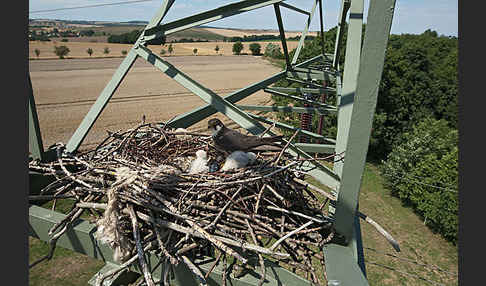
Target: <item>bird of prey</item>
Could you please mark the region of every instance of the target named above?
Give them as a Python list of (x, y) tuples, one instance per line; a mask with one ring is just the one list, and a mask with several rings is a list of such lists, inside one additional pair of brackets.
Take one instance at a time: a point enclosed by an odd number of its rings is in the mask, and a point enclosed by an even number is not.
[(282, 141), (283, 136), (272, 136), (266, 137), (250, 136), (242, 134), (237, 131), (227, 128), (218, 118), (213, 118), (208, 121), (208, 128), (212, 133), (212, 138), (215, 148), (220, 151), (227, 154), (236, 151), (242, 151), (246, 152), (251, 150), (257, 147), (265, 145), (280, 146), (275, 143)]

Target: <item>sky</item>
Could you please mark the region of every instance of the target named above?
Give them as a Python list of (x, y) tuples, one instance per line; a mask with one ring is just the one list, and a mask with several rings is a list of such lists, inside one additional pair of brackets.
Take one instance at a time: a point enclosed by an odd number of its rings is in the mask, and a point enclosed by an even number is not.
[[(148, 21), (154, 16), (163, 1), (156, 0), (118, 5), (63, 10), (59, 11), (41, 12), (36, 11), (123, 2), (132, 0), (29, 0), (29, 19), (50, 19), (124, 22), (137, 20)], [(436, 31), (439, 35), (458, 36), (458, 0), (396, 0), (395, 11), (391, 30), (391, 34), (419, 34), (428, 29)], [(273, 5), (212, 22), (206, 25), (220, 27), (251, 29), (278, 29)], [(176, 0), (164, 19), (162, 23), (175, 20), (239, 1), (207, 0)], [(285, 30), (292, 31), (303, 31), (307, 16), (282, 7), (281, 11)], [(337, 21), (341, 0), (323, 0), (324, 14), (324, 29), (328, 30), (337, 25)], [(310, 0), (288, 0), (284, 2), (305, 10), (310, 11), (314, 1)], [(314, 31), (319, 29), (318, 14), (316, 10), (310, 29)], [(369, 0), (364, 0), (365, 7), (364, 16), (366, 21)]]

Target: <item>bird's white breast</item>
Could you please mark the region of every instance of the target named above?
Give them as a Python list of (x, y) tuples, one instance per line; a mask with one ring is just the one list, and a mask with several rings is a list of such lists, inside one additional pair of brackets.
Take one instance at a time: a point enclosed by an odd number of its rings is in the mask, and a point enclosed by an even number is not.
[(253, 162), (255, 158), (254, 154), (250, 152), (249, 153), (241, 151), (234, 151), (227, 157), (225, 162), (222, 168), (220, 169), (223, 171), (233, 170), (235, 169), (242, 168)]

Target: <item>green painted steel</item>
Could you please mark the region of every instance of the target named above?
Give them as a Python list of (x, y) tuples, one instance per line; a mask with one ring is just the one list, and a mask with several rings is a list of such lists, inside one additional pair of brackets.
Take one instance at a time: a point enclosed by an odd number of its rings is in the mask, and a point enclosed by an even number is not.
[(274, 106), (240, 105), (235, 105), (239, 108), (243, 110), (253, 111), (268, 112), (285, 112), (290, 113), (288, 112), (303, 113), (314, 113), (319, 115), (331, 113), (335, 113), (338, 111), (335, 109), (324, 108), (302, 107), (280, 106)]
[(322, 85), (321, 87), (311, 88), (299, 88), (279, 87), (270, 87), (269, 89), (273, 90), (274, 91), (286, 93), (303, 93), (322, 94), (323, 92), (330, 93), (328, 92), (335, 93), (336, 93), (336, 89), (327, 87), (328, 88), (322, 88)]
[(325, 47), (324, 43), (325, 43), (324, 29), (323, 10), (324, 10), (322, 0), (318, 0), (319, 4), (319, 18), (321, 42), (322, 43), (321, 46), (322, 49), (321, 52), (324, 56), (325, 54)]
[(329, 154), (333, 154), (335, 151), (335, 145), (333, 144), (321, 144), (301, 143), (295, 143), (294, 145), (305, 152), (314, 153)]
[(159, 25), (173, 4), (174, 4), (175, 0), (164, 0), (161, 6), (149, 23), (145, 28), (144, 31), (149, 30)]
[(344, 246), (332, 243), (324, 245), (323, 252), (326, 263), (326, 272), (328, 281), (336, 281), (334, 285), (345, 286), (365, 286), (369, 285), (367, 280), (356, 261), (353, 254), (355, 251), (348, 246)]
[(356, 213), (362, 176), (366, 159), (372, 124), (373, 117), (376, 105), (379, 85), (381, 78), (384, 62), (385, 52), (392, 22), (395, 0), (371, 1), (368, 14), (367, 27), (363, 44), (355, 101), (351, 118), (344, 162), (335, 214), (335, 227), (337, 232), (349, 239), (353, 230), (353, 224)]
[(95, 122), (102, 112), (120, 84), (137, 58), (137, 55), (133, 47), (127, 55), (112, 77), (109, 83), (105, 87), (96, 101), (87, 114), (66, 145), (66, 151), (70, 153), (75, 152), (83, 141)]
[[(291, 125), (275, 121), (264, 117), (249, 113), (250, 116), (255, 119), (259, 121), (270, 125), (275, 124), (276, 127), (286, 129), (295, 132), (299, 129)], [(313, 132), (305, 130), (301, 130), (300, 133), (301, 133), (316, 139), (322, 140), (326, 143), (329, 143), (334, 144), (335, 140)]]
[[(200, 107), (176, 117), (175, 119), (170, 122), (169, 126), (174, 127), (179, 127), (186, 128), (200, 121), (209, 117), (218, 111), (208, 103), (207, 105)], [(283, 71), (276, 74), (261, 81), (241, 89), (230, 94), (224, 97), (224, 99), (232, 103), (235, 103), (245, 98), (254, 93), (263, 89), (272, 84), (285, 77), (287, 71)], [(315, 57), (308, 60), (297, 65), (302, 67), (312, 63), (321, 59), (322, 58), (321, 54)]]
[(263, 90), (265, 91), (265, 92), (280, 96), (286, 97), (303, 102), (311, 104), (315, 106), (335, 110), (337, 110), (335, 106), (330, 105), (319, 102), (312, 100), (306, 99), (302, 97), (292, 95), (276, 91), (277, 90), (273, 90), (273, 88), (267, 88)]
[(286, 70), (290, 70), (292, 69), (292, 65), (290, 61), (288, 49), (286, 41), (285, 32), (281, 16), (280, 8), (278, 3), (274, 4), (274, 9), (278, 25), (281, 41), (284, 54), (286, 63)]
[(167, 23), (144, 31), (144, 40), (147, 41), (152, 40), (167, 35), (205, 24), (228, 17), (236, 15), (270, 5), (284, 1), (285, 0), (246, 0), (224, 6), (208, 11)]
[(298, 79), (309, 81), (316, 80), (320, 80), (320, 81), (324, 80), (328, 82), (331, 80), (332, 75), (328, 73), (322, 72), (321, 73), (307, 72), (288, 71), (287, 74), (288, 77), (292, 77)]
[(299, 40), (298, 46), (296, 48), (291, 64), (294, 65), (295, 65), (297, 61), (300, 54), (302, 48), (304, 44), (305, 39), (309, 29), (313, 16), (315, 13), (316, 8), (317, 4), (317, 0), (315, 0), (311, 11), (309, 15), (305, 26), (301, 36)]
[(29, 151), (33, 159), (38, 159), (42, 161), (45, 159), (41, 133), (40, 130), (39, 124), (33, 92), (30, 76), (28, 76), (28, 81), (27, 81), (29, 93), (28, 99), (29, 109)]
[(352, 1), (346, 0), (342, 0), (341, 3), (337, 27), (337, 30), (335, 42), (335, 47), (333, 57), (333, 67), (337, 70), (339, 70), (339, 57), (342, 45), (342, 40), (344, 32), (344, 28), (346, 23), (346, 16), (349, 9), (351, 3), (350, 2)]
[(281, 6), (292, 10), (309, 16), (310, 14), (310, 12), (303, 10), (297, 7), (291, 5), (284, 2), (281, 2), (279, 5)]
[[(348, 34), (347, 38), (343, 80), (341, 94), (338, 95), (337, 99), (338, 111), (337, 126), (338, 130), (336, 144), (336, 152), (339, 153), (344, 152), (346, 147), (349, 133), (349, 128), (352, 112), (353, 114), (353, 105), (358, 77), (360, 58), (361, 52), (362, 32), (364, 0), (355, 0), (351, 3), (350, 14), (357, 15), (350, 18), (348, 28)], [(342, 172), (343, 162), (339, 162), (334, 165), (335, 172), (341, 176)]]

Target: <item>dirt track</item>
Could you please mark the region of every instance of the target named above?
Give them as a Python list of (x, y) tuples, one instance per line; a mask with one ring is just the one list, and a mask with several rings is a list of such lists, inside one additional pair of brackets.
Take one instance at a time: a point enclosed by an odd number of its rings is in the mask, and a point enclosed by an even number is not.
[[(121, 62), (122, 58), (102, 59), (30, 60), (30, 72), (44, 146), (45, 148), (57, 142), (67, 143), (74, 132)], [(202, 100), (143, 60), (138, 59), (88, 134), (80, 149), (83, 149), (102, 140), (106, 135), (107, 130), (114, 131), (133, 127), (141, 121), (144, 114), (147, 122), (161, 122), (205, 104)], [(200, 83), (223, 96), (279, 72), (279, 69), (259, 57), (247, 56), (183, 56), (166, 58), (171, 63)], [(259, 92), (239, 103), (250, 104), (270, 104), (270, 95)], [(194, 130), (203, 128), (206, 121), (191, 126)], [(226, 118), (220, 114), (218, 118)]]

